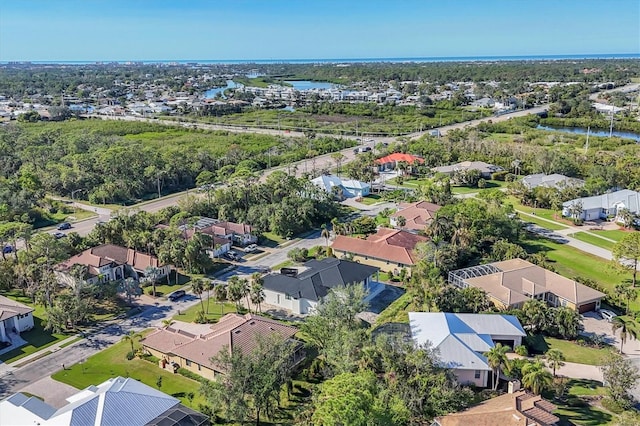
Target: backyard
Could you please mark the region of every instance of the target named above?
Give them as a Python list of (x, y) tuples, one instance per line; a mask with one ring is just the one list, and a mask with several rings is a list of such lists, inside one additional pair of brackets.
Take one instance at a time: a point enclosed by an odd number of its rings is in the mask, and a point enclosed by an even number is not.
[[(207, 304), (207, 300), (203, 300), (202, 303), (204, 306), (205, 316), (210, 323), (216, 323), (224, 314), (231, 313), (235, 313), (236, 311), (235, 305), (231, 303), (225, 303), (221, 304), (216, 302), (212, 299)], [(197, 303), (190, 308), (176, 315), (171, 319), (184, 322), (195, 322), (198, 312), (202, 310), (201, 304)], [(206, 294), (202, 295), (206, 297)], [(208, 309), (208, 314), (206, 313)]]

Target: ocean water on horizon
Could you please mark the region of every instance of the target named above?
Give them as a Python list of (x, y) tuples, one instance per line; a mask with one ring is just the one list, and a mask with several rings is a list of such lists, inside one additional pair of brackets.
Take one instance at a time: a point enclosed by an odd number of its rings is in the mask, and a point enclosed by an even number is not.
[(470, 56), (448, 57), (408, 57), (386, 58), (344, 58), (316, 59), (312, 58), (304, 59), (219, 59), (211, 60), (207, 59), (179, 60), (125, 60), (111, 61), (107, 60), (97, 61), (0, 61), (0, 64), (16, 63), (76, 65), (101, 63), (108, 64), (116, 63), (123, 64), (128, 63), (161, 64), (175, 63), (180, 64), (266, 64), (289, 63), (294, 64), (317, 63), (398, 63), (459, 62), (484, 62), (517, 61), (562, 60), (605, 59), (640, 59), (640, 54), (634, 53), (622, 53), (618, 54), (578, 54), (556, 55), (531, 55), (509, 56)]

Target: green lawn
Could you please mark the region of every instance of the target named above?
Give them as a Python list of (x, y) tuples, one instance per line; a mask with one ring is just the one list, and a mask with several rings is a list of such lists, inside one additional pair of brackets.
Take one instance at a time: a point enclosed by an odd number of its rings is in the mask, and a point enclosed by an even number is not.
[(568, 227), (555, 222), (553, 223), (549, 222), (546, 220), (533, 216), (525, 215), (520, 213), (520, 218), (524, 221), (533, 223), (537, 225), (546, 229), (553, 230), (560, 230), (565, 229)]
[[(522, 242), (528, 253), (541, 252), (545, 252), (547, 256), (553, 263), (554, 267), (558, 273), (568, 278), (583, 277), (589, 278), (594, 280), (605, 288), (612, 291), (616, 284), (627, 281), (631, 283), (631, 272), (623, 273), (614, 268), (610, 262), (597, 256), (585, 252), (565, 244), (559, 244), (543, 238), (538, 238), (533, 236), (529, 236)], [(629, 307), (633, 310), (640, 309), (640, 303), (634, 300)]]
[(618, 229), (620, 230), (602, 230), (590, 231), (598, 235), (602, 235), (603, 237), (611, 239), (615, 241), (619, 241), (630, 232), (639, 232), (630, 230), (628, 231), (622, 230)]
[(272, 266), (271, 269), (273, 271), (278, 271), (282, 268), (291, 267), (296, 263), (291, 260), (287, 260), (279, 264)]
[(488, 180), (484, 188), (471, 187), (463, 186), (452, 186), (450, 191), (454, 194), (466, 194), (475, 193), (490, 189), (502, 188), (502, 187), (506, 186), (507, 182), (500, 181)]
[[(416, 311), (412, 301), (410, 292), (406, 292), (393, 302), (384, 310), (380, 314), (376, 320), (376, 327), (386, 323), (392, 322), (409, 323), (408, 314), (409, 311)], [(422, 312), (422, 309), (417, 310)]]
[[(135, 359), (128, 361), (125, 356), (130, 349), (130, 344), (126, 342), (120, 342), (88, 358), (85, 362), (68, 367), (53, 374), (53, 379), (70, 385), (79, 389), (83, 389), (91, 385), (97, 385), (115, 376), (131, 377), (161, 391), (180, 399), (183, 404), (197, 409), (198, 404), (205, 403), (204, 399), (199, 393), (200, 383), (177, 374), (172, 374), (159, 368), (155, 365), (145, 360)], [(191, 404), (186, 396), (188, 392), (193, 392), (195, 396)], [(162, 376), (162, 386), (158, 388), (156, 384), (159, 376)]]
[(601, 386), (599, 382), (591, 380), (575, 379), (570, 379), (567, 384), (567, 396), (563, 402), (552, 398), (554, 396), (551, 392), (547, 392), (543, 395), (559, 407), (554, 413), (561, 419), (560, 425), (604, 425), (611, 424), (615, 416), (599, 408), (587, 404), (587, 401), (579, 397), (588, 397), (606, 395), (605, 388)]
[(601, 365), (603, 359), (609, 352), (612, 348), (606, 347), (601, 349), (583, 346), (575, 342), (546, 337), (545, 340), (550, 350), (551, 349), (559, 349), (564, 355), (567, 362), (570, 362), (593, 365)]
[(35, 308), (33, 313), (34, 319), (34, 328), (30, 331), (21, 333), (21, 337), (29, 343), (19, 348), (14, 349), (6, 353), (0, 355), (0, 361), (7, 363), (15, 362), (19, 359), (43, 349), (69, 337), (69, 334), (55, 334), (45, 330), (43, 321), (46, 317), (44, 306), (38, 305), (34, 306), (28, 296), (23, 296), (20, 291), (13, 290), (3, 294), (7, 297)]
[(260, 240), (260, 244), (269, 247), (275, 247), (288, 241), (286, 238), (281, 237), (278, 235), (272, 232), (264, 232), (261, 239)]
[[(213, 323), (217, 321), (220, 317), (227, 313), (236, 312), (235, 304), (229, 303), (225, 303), (221, 305), (213, 300), (209, 300), (209, 314), (205, 316)], [(198, 312), (203, 310), (199, 301), (197, 304), (175, 316), (171, 319), (186, 322), (194, 322)], [(203, 300), (204, 309), (207, 310), (207, 301)]]
[(583, 232), (578, 232), (573, 234), (570, 234), (570, 236), (584, 242), (603, 248), (608, 250), (612, 250), (615, 243), (611, 242), (590, 234)]
[(383, 201), (381, 196), (377, 194), (370, 194), (366, 196), (361, 198), (360, 203), (367, 205), (372, 205), (377, 203)]
[[(512, 204), (516, 210), (527, 213), (533, 214), (540, 217), (557, 222), (559, 221), (561, 222), (565, 220), (561, 216), (560, 212), (551, 209), (535, 208), (528, 206), (523, 205), (519, 202), (517, 198), (513, 196), (509, 196), (506, 198), (506, 202)], [(523, 215), (523, 217), (529, 217), (524, 215)], [(567, 220), (566, 223), (570, 223)]]

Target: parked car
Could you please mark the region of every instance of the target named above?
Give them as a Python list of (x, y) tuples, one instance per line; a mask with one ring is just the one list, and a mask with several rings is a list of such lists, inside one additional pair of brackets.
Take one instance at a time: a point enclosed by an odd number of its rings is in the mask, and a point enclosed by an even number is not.
[(52, 235), (57, 239), (61, 239), (60, 238), (66, 237), (66, 234), (65, 234), (61, 232), (57, 232)]
[(10, 245), (5, 245), (3, 248), (3, 253), (6, 254), (12, 253), (14, 251), (14, 247)]
[(185, 296), (186, 294), (187, 293), (183, 290), (176, 290), (168, 295), (168, 299), (171, 301), (175, 301)]
[(71, 224), (67, 222), (62, 222), (64, 223), (60, 223), (57, 227), (57, 230), (64, 230), (71, 229)]
[(238, 261), (238, 257), (235, 252), (231, 251), (229, 251), (223, 254), (223, 255), (226, 259), (234, 261)]
[(600, 309), (598, 312), (600, 316), (604, 319), (609, 322), (611, 322), (613, 318), (617, 316), (614, 312), (611, 311), (606, 309)]
[(255, 244), (250, 244), (244, 248), (244, 252), (247, 253), (252, 253), (256, 251), (257, 249), (257, 245)]

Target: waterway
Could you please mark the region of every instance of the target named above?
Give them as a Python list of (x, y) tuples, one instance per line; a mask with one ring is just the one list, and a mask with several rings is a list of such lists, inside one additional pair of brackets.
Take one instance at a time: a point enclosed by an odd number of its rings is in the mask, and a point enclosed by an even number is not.
[[(587, 129), (578, 127), (557, 127), (538, 125), (537, 129), (543, 130), (564, 132), (567, 133), (582, 134), (587, 135)], [(611, 133), (612, 136), (620, 137), (621, 138), (632, 139), (639, 143), (640, 143), (640, 134), (631, 132), (613, 130)], [(588, 133), (592, 136), (609, 137), (609, 130), (597, 130), (591, 129)]]
[(227, 85), (225, 86), (212, 89), (205, 91), (205, 98), (209, 99), (214, 98), (216, 97), (217, 93), (221, 93), (222, 97), (222, 98), (226, 98), (224, 94), (224, 91), (228, 89), (232, 89), (240, 87), (241, 85), (231, 80), (227, 80)]
[(330, 89), (336, 85), (329, 82), (315, 81), (306, 81), (302, 80), (298, 81), (293, 80), (284, 82), (291, 85), (295, 89), (299, 91), (315, 89), (326, 90)]

